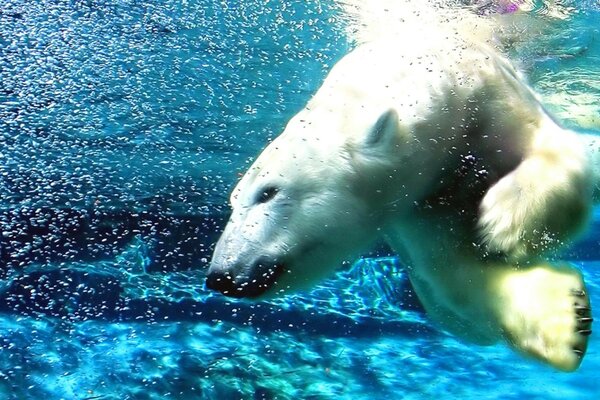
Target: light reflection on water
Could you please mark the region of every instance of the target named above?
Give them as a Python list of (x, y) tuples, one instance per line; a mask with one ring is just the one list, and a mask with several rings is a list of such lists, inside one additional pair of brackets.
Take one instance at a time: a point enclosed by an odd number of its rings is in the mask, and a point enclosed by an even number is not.
[(532, 9), (542, 15), (534, 17), (536, 29), (533, 33), (534, 40), (529, 40), (528, 36), (531, 32), (520, 32), (523, 26), (516, 22), (512, 54), (526, 72), (527, 76), (546, 105), (558, 118), (571, 128), (600, 132), (600, 105), (597, 100), (600, 89), (597, 78), (600, 73), (600, 31), (597, 24), (598, 18), (599, 3), (594, 1), (565, 1), (552, 3), (537, 1), (540, 5)]

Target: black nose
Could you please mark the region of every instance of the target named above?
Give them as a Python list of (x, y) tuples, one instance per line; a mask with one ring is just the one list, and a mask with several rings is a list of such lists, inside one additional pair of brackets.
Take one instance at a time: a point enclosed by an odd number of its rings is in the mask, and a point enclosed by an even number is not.
[(207, 288), (213, 290), (218, 291), (226, 295), (233, 296), (235, 295), (235, 290), (236, 286), (232, 276), (228, 272), (212, 271), (207, 275), (206, 284)]
[[(268, 264), (261, 259), (260, 262), (255, 263), (252, 267), (244, 269), (251, 271), (234, 275), (228, 271), (224, 271), (220, 268), (209, 268), (206, 280), (206, 288), (218, 291), (225, 295), (230, 297), (241, 298), (246, 297), (251, 298), (255, 298), (262, 295), (275, 284), (278, 278), (284, 271), (283, 266), (271, 263)], [(243, 268), (231, 268), (235, 270), (240, 270)]]

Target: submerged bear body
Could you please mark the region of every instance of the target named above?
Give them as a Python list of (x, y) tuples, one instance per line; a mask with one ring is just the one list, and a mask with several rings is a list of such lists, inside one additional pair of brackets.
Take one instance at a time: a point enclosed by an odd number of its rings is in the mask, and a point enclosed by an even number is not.
[(486, 345), (504, 339), (517, 350), (566, 371), (577, 368), (585, 353), (591, 322), (589, 301), (580, 273), (569, 265), (548, 262), (543, 257), (581, 231), (587, 221), (596, 183), (586, 140), (561, 127), (549, 116), (512, 66), (492, 46), (442, 26), (417, 36), (412, 42), (398, 34), (363, 44), (338, 62), (305, 108), (290, 121), (283, 133), (264, 150), (231, 194), (232, 216), (216, 247), (208, 276), (208, 286), (236, 298), (283, 294), (299, 288), (305, 288), (330, 275), (341, 262), (359, 254), (382, 236), (400, 254), (417, 294), (431, 318), (453, 334)]

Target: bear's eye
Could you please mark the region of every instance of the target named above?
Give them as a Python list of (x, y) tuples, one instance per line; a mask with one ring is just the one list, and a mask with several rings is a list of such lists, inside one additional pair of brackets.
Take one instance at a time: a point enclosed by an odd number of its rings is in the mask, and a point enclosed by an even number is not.
[(265, 203), (269, 201), (275, 197), (275, 196), (279, 191), (279, 189), (273, 186), (269, 186), (260, 191), (256, 199), (257, 204), (258, 203)]

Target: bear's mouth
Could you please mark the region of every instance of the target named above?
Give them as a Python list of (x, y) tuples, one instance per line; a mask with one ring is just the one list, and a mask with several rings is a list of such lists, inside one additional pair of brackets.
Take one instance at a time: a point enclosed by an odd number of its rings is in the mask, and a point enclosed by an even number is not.
[(223, 272), (219, 271), (211, 272), (207, 275), (206, 284), (207, 288), (218, 291), (226, 296), (236, 298), (256, 298), (261, 296), (275, 285), (278, 279), (285, 270), (284, 265), (280, 263), (269, 264), (265, 263), (260, 263), (249, 269), (249, 273), (233, 276), (227, 271)]

